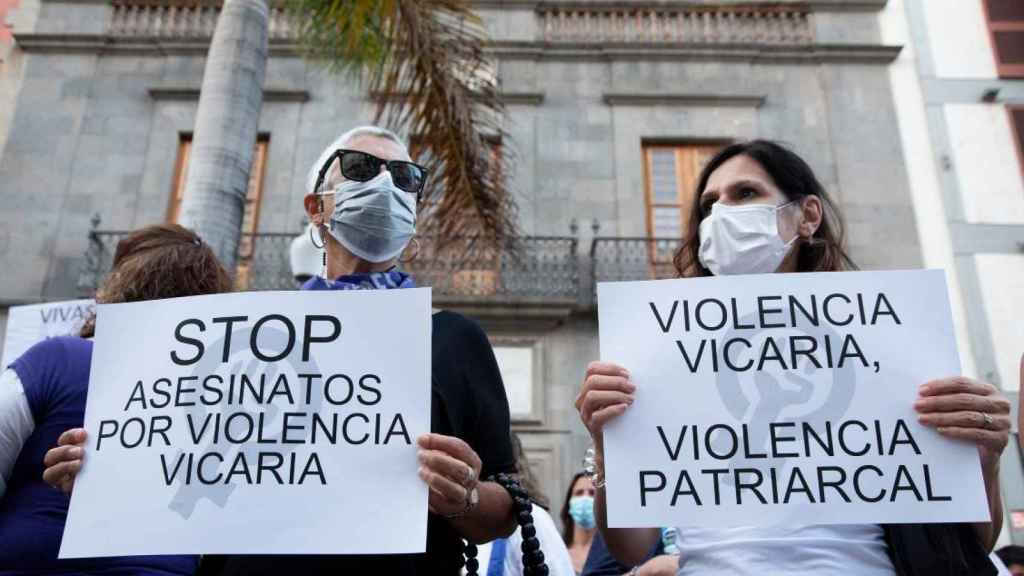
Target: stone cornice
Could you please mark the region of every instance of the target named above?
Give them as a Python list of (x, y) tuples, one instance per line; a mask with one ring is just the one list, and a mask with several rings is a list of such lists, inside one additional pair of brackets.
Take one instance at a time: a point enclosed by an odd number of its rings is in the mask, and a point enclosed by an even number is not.
[(500, 58), (527, 60), (553, 60), (646, 61), (657, 60), (680, 61), (717, 61), (815, 63), (838, 63), (889, 64), (897, 58), (902, 46), (855, 44), (817, 44), (795, 45), (760, 44), (690, 44), (592, 43), (496, 42), (487, 48), (488, 52)]
[(765, 96), (761, 95), (702, 94), (674, 93), (603, 93), (602, 98), (605, 103), (612, 106), (655, 106), (659, 105), (674, 106), (709, 107), (733, 107), (758, 108), (764, 104)]
[[(501, 100), (504, 104), (533, 105), (540, 105), (544, 100), (544, 92), (502, 92), (498, 93)], [(376, 101), (399, 101), (405, 99), (407, 93), (390, 93), (374, 92), (369, 95), (370, 99)]]
[[(759, 44), (709, 44), (569, 43), (565, 42), (549, 43), (536, 41), (516, 42), (493, 42), (486, 50), (498, 58), (515, 59), (571, 61), (575, 60), (626, 61), (640, 60), (778, 62), (803, 63), (837, 63), (890, 64), (901, 52), (901, 46), (856, 44), (817, 44), (795, 45)], [(75, 53), (185, 54), (206, 55), (209, 44), (205, 39), (118, 38), (107, 35), (43, 34), (22, 33), (15, 35), (16, 46), (26, 52)], [(271, 56), (300, 56), (298, 46), (293, 42), (273, 39), (270, 43)]]
[(506, 104), (531, 105), (539, 105), (543, 103), (544, 99), (544, 92), (501, 92), (500, 95), (501, 100)]
[[(192, 55), (207, 55), (209, 48), (209, 39), (199, 38), (127, 37), (119, 37), (103, 34), (62, 34), (40, 33), (15, 33), (14, 37), (16, 46), (24, 52), (57, 53), (129, 54)], [(291, 41), (270, 39), (269, 49), (271, 56), (298, 56), (300, 52), (297, 44)]]
[[(200, 85), (155, 85), (147, 87), (147, 91), (152, 99), (168, 101), (197, 101), (200, 93)], [(307, 90), (301, 90), (277, 87), (265, 87), (263, 93), (263, 102), (296, 102), (300, 103), (309, 101), (310, 95)]]

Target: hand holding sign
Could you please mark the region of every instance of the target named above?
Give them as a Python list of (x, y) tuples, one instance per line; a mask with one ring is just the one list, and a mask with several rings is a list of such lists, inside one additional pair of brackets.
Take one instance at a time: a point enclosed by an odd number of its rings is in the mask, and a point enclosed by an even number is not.
[(575, 400), (575, 406), (594, 441), (596, 448), (601, 450), (603, 442), (603, 428), (609, 421), (623, 413), (633, 403), (636, 387), (629, 379), (629, 371), (613, 363), (601, 362), (591, 362), (588, 366), (583, 385)]
[(467, 443), (456, 437), (430, 433), (419, 437), (417, 441), (419, 448), (418, 458), (420, 463), (419, 476), (430, 488), (428, 504), (431, 511), (437, 514), (450, 517), (467, 513), (475, 504), (473, 500), (473, 492), (476, 488), (482, 465), (480, 458)]
[(1007, 444), (1010, 427), (1010, 403), (992, 384), (961, 377), (956, 377), (932, 381), (921, 386), (918, 399), (914, 406), (919, 414), (918, 422), (934, 428), (944, 436), (975, 442), (978, 446), (984, 473), (998, 468), (999, 458)]
[(57, 447), (52, 448), (45, 454), (43, 462), (46, 467), (43, 473), (43, 479), (47, 484), (67, 494), (72, 492), (77, 474), (81, 469), (84, 456), (84, 449), (87, 437), (86, 432), (83, 428), (73, 428), (62, 433), (58, 439)]
[(935, 428), (938, 433), (948, 437), (976, 443), (980, 457), (991, 522), (974, 525), (980, 540), (990, 546), (994, 545), (1002, 524), (1002, 506), (999, 487), (999, 463), (1001, 455), (1007, 444), (1010, 427), (1010, 403), (993, 385), (963, 377), (934, 380), (921, 386), (918, 399), (914, 406), (919, 415), (918, 421), (923, 425)]

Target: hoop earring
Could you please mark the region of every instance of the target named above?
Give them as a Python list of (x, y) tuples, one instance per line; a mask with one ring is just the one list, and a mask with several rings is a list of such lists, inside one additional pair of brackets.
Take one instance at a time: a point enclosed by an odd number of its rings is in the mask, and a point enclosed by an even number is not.
[(314, 231), (315, 226), (310, 226), (309, 231), (310, 239), (315, 248), (323, 250), (326, 247), (321, 234), (321, 243), (318, 245), (315, 240)]
[(411, 242), (415, 245), (415, 252), (409, 257), (404, 259), (400, 258), (399, 262), (404, 264), (413, 262), (418, 258), (420, 251), (421, 247), (418, 238), (414, 237)]

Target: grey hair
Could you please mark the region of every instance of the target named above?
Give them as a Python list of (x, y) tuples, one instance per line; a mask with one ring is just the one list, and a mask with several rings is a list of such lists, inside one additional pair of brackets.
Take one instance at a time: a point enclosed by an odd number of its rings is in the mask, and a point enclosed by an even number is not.
[(316, 192), (314, 188), (320, 172), (330, 157), (337, 149), (347, 147), (350, 142), (361, 137), (370, 136), (389, 140), (399, 145), (407, 152), (407, 147), (400, 137), (392, 131), (381, 127), (370, 125), (364, 125), (350, 129), (341, 135), (325, 148), (307, 174), (306, 183), (306, 192), (312, 194)]

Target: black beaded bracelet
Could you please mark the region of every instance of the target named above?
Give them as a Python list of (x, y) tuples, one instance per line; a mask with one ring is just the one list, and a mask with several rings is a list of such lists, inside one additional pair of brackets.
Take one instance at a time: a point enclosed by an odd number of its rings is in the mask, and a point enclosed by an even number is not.
[[(529, 495), (519, 482), (516, 476), (510, 474), (500, 473), (487, 479), (500, 485), (508, 491), (513, 500), (517, 522), (521, 530), (524, 576), (548, 576), (549, 570), (545, 562), (544, 554), (540, 547), (540, 543), (537, 537), (532, 515), (532, 504)], [(479, 568), (476, 545), (467, 542), (464, 549), (467, 576), (477, 576)]]

